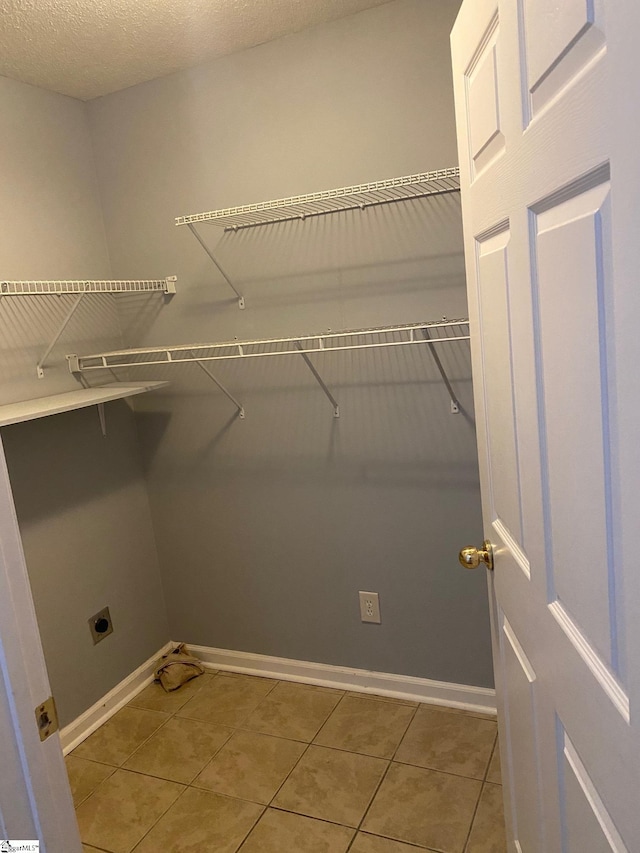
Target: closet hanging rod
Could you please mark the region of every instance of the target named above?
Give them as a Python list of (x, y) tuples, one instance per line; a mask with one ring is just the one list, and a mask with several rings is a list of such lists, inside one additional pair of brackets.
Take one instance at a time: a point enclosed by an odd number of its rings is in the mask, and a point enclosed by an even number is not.
[(0, 297), (7, 296), (58, 295), (70, 294), (162, 292), (166, 294), (175, 294), (177, 276), (171, 276), (163, 279), (149, 280), (61, 280), (39, 281), (0, 281)]
[(434, 345), (469, 340), (469, 323), (467, 319), (447, 320), (442, 321), (354, 330), (330, 331), (320, 334), (271, 339), (235, 341), (163, 347), (128, 349), (85, 355), (71, 354), (67, 356), (70, 370), (73, 374), (93, 370), (132, 366), (159, 365), (255, 358), (266, 356), (312, 354), (316, 353), (429, 344)]
[(365, 209), (371, 206), (394, 203), (460, 191), (459, 169), (455, 167), (391, 179), (274, 200), (205, 212), (176, 218), (176, 226), (209, 221), (228, 230), (234, 230), (356, 209)]

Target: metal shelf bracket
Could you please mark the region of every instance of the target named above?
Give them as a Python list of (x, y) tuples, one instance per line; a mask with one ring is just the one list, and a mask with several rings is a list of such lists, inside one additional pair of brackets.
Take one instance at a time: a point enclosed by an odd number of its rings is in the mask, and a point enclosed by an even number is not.
[(322, 379), (306, 352), (304, 352), (300, 341), (296, 341), (295, 345), (312, 374), (331, 403), (334, 410), (334, 418), (339, 418), (339, 406), (337, 402)]
[(204, 372), (216, 385), (233, 403), (236, 407), (240, 418), (245, 419), (245, 411), (242, 405), (215, 376), (206, 366), (203, 362), (198, 360), (196, 363)]
[(421, 332), (427, 344), (432, 357), (450, 396), (450, 408), (451, 414), (458, 414), (461, 408), (458, 400), (438, 354), (429, 333), (429, 328), (422, 328)]
[(44, 379), (44, 369), (46, 361), (52, 350), (57, 342), (85, 296), (86, 296), (87, 290), (80, 293), (65, 316), (54, 337), (50, 344), (36, 365), (36, 372), (39, 379)]
[(104, 403), (98, 403), (97, 407), (100, 423), (102, 435), (106, 438), (107, 434), (106, 416), (105, 412)]
[(230, 288), (231, 288), (238, 298), (238, 304), (240, 309), (245, 309), (245, 301), (244, 297), (234, 285), (231, 281), (228, 276), (219, 263), (212, 251), (207, 245), (195, 227), (192, 223), (187, 223), (189, 229), (211, 260)]

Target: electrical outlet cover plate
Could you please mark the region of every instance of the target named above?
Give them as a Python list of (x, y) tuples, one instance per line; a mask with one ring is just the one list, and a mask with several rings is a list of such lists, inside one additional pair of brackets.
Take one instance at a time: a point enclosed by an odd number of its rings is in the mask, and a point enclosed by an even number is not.
[(379, 595), (375, 592), (359, 591), (360, 613), (362, 622), (374, 623), (378, 624), (381, 623), (380, 610)]
[(94, 644), (96, 644), (113, 632), (113, 626), (108, 607), (105, 607), (89, 619), (88, 622), (91, 632)]

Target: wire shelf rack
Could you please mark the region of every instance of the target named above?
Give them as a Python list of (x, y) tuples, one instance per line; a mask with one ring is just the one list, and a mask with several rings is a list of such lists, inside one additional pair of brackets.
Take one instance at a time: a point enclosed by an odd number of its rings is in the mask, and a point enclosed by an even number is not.
[(405, 325), (380, 327), (356, 330), (328, 331), (322, 334), (270, 339), (219, 342), (175, 346), (127, 349), (88, 355), (67, 355), (71, 372), (78, 373), (95, 370), (121, 367), (244, 359), (290, 355), (315, 354), (339, 351), (415, 345), (428, 343), (435, 344), (465, 340), (469, 340), (469, 320), (460, 319)]
[(459, 169), (455, 167), (386, 180), (334, 189), (303, 195), (199, 213), (175, 218), (176, 225), (191, 225), (204, 222), (211, 222), (228, 230), (234, 230), (335, 213), (348, 210), (365, 209), (372, 206), (399, 202), (459, 191), (460, 187)]
[(36, 373), (39, 379), (44, 378), (46, 362), (62, 334), (86, 296), (93, 294), (114, 294), (149, 293), (158, 292), (171, 295), (176, 293), (177, 276), (171, 276), (163, 279), (145, 280), (12, 280), (0, 281), (0, 301), (5, 297), (22, 297), (29, 296), (72, 295), (76, 297), (61, 322), (47, 348), (36, 365)]
[(128, 293), (151, 292), (176, 293), (176, 276), (174, 276), (163, 279), (147, 280), (58, 280), (36, 281), (0, 281), (0, 297), (9, 296), (21, 296), (108, 293)]
[(245, 408), (211, 371), (208, 362), (291, 355), (301, 357), (332, 406), (335, 418), (339, 417), (339, 405), (312, 360), (310, 356), (331, 352), (427, 344), (432, 357), (451, 398), (451, 412), (456, 413), (462, 410), (437, 351), (437, 344), (470, 340), (469, 323), (467, 319), (449, 320), (445, 318), (440, 321), (414, 324), (327, 332), (321, 334), (269, 339), (234, 341), (161, 347), (126, 349), (82, 356), (71, 354), (67, 356), (70, 371), (77, 375), (89, 371), (139, 366), (197, 364), (234, 405), (240, 418), (245, 418)]

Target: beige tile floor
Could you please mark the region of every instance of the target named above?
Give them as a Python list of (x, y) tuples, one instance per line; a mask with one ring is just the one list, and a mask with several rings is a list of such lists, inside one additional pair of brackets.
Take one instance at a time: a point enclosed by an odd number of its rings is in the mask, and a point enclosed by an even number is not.
[(490, 718), (432, 706), (235, 674), (210, 672), (167, 695), (158, 684), (150, 685), (66, 758), (84, 850), (88, 853), (344, 853), (417, 853), (425, 850), (443, 853), (505, 853), (505, 842), (496, 723)]

